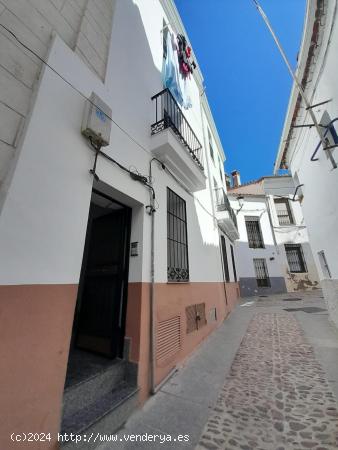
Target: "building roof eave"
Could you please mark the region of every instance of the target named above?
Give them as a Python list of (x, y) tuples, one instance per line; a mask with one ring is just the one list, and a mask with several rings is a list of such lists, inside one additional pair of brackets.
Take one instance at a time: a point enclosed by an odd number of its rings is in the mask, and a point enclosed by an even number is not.
[[(319, 29), (317, 22), (321, 16), (320, 12), (322, 8), (324, 0), (307, 0), (307, 8), (303, 31), (302, 41), (298, 59), (298, 65), (296, 70), (296, 74), (304, 89), (308, 81), (309, 69), (313, 56), (313, 49), (317, 44)], [(274, 173), (276, 174), (278, 170), (287, 168), (286, 163), (286, 159), (289, 149), (289, 145), (291, 134), (291, 128), (297, 119), (302, 100), (297, 87), (295, 83), (293, 83), (289, 102), (277, 155), (274, 165)]]

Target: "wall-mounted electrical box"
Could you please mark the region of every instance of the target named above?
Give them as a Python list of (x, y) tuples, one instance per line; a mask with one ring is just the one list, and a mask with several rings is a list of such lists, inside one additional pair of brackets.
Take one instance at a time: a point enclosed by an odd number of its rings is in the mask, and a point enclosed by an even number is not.
[(110, 119), (112, 112), (109, 106), (105, 103), (93, 92), (90, 97), (90, 101), (86, 100), (81, 129), (82, 134), (91, 139), (95, 145), (106, 146), (110, 144), (111, 125), (111, 121)]

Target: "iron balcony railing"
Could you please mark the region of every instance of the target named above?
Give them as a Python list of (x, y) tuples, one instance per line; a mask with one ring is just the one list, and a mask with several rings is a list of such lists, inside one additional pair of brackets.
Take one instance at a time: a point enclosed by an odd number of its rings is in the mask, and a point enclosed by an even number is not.
[(237, 229), (238, 229), (237, 220), (236, 214), (235, 213), (231, 206), (227, 196), (223, 188), (218, 188), (216, 189), (215, 190), (217, 211), (228, 211), (231, 218)]
[(169, 89), (164, 89), (164, 90), (155, 95), (151, 98), (155, 103), (155, 121), (151, 126), (151, 134), (154, 135), (168, 128), (171, 128), (182, 144), (182, 145), (186, 147), (192, 158), (202, 171), (204, 169), (201, 161), (202, 157), (202, 146), (174, 98)]
[(281, 211), (277, 213), (278, 217), (279, 225), (283, 226), (284, 225), (292, 225), (293, 223), (293, 221), (288, 213), (283, 211)]

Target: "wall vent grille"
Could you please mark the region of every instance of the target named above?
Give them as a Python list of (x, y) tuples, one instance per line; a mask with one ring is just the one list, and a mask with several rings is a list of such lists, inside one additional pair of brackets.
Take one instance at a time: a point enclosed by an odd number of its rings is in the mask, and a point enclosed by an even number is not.
[(180, 351), (181, 347), (181, 331), (180, 316), (177, 316), (158, 322), (157, 333), (157, 345), (156, 358), (158, 362), (162, 362), (167, 359), (173, 356)]

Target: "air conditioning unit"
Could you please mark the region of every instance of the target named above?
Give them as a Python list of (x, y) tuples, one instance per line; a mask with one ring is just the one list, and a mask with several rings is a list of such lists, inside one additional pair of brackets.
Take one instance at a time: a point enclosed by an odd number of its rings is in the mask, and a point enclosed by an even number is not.
[(111, 119), (110, 119), (112, 112), (111, 108), (97, 95), (93, 92), (90, 97), (86, 102), (83, 117), (81, 130), (82, 134), (91, 140), (93, 144), (101, 146), (108, 146), (110, 142), (111, 126)]

